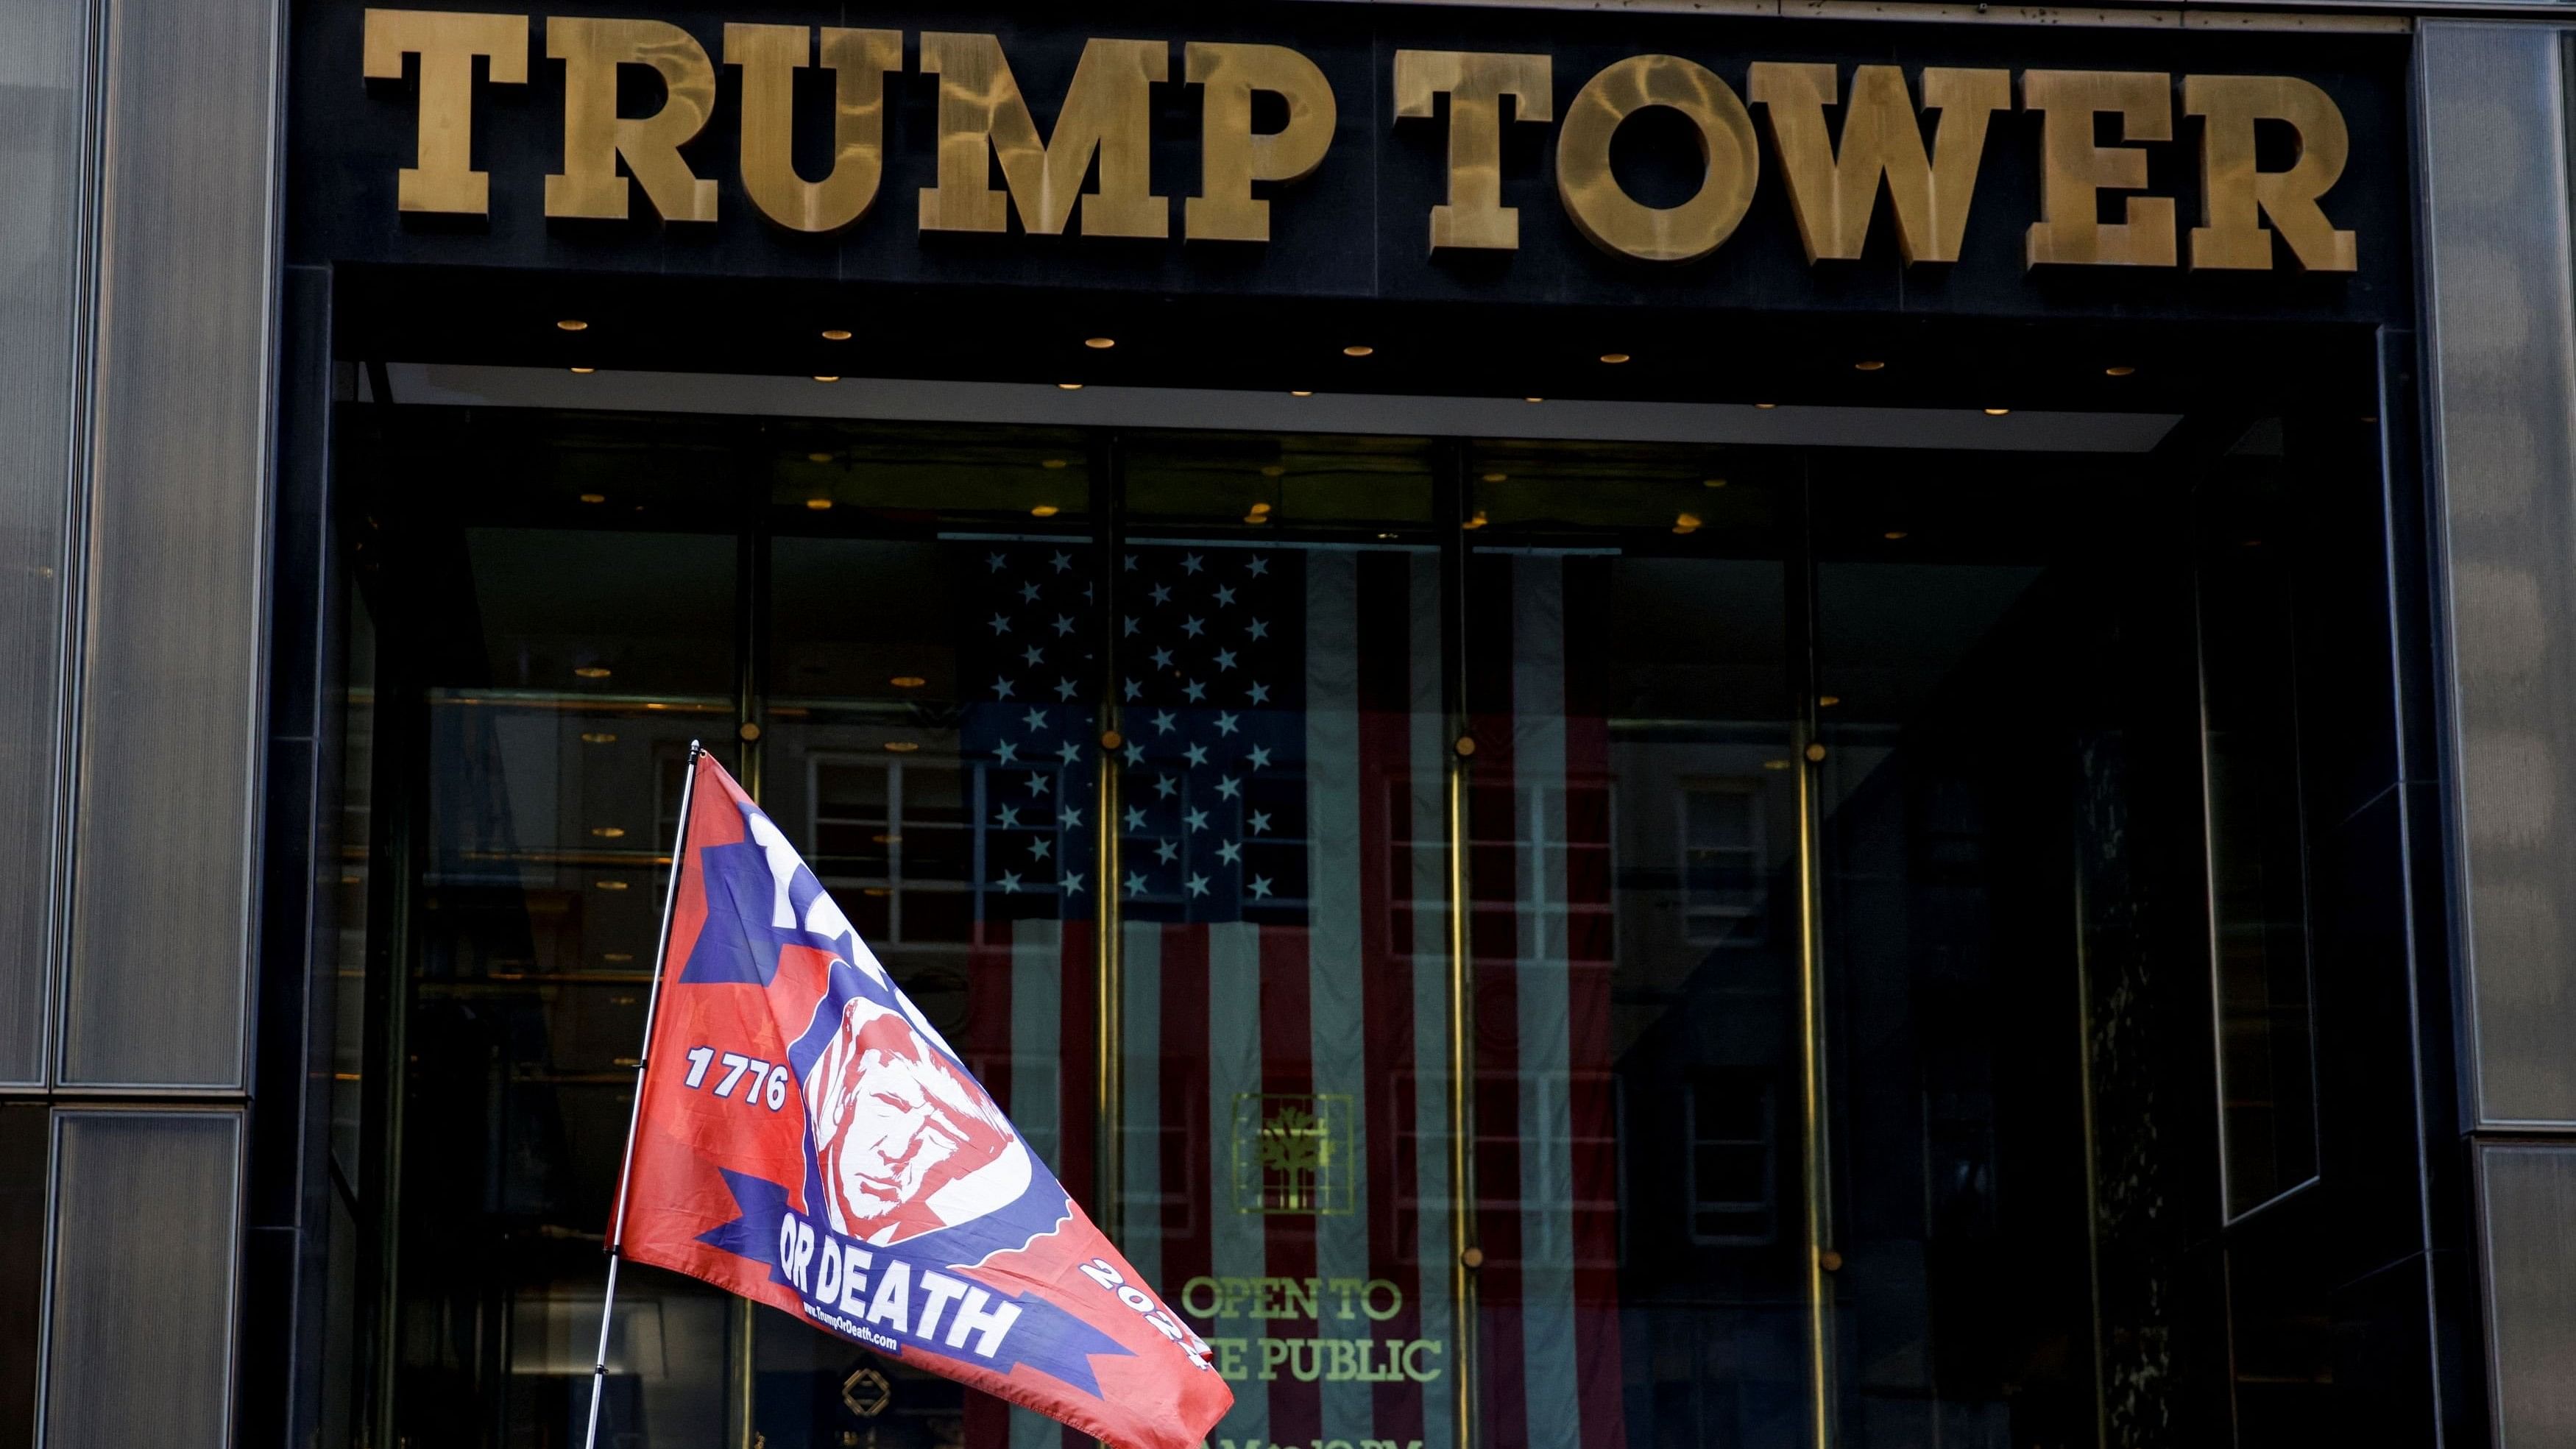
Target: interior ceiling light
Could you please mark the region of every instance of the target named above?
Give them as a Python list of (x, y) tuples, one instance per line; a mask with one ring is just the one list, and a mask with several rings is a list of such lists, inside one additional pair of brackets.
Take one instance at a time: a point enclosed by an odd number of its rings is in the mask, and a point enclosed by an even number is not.
[(1249, 525), (1264, 525), (1270, 521), (1269, 515), (1261, 510), (1247, 513), (1241, 521)]
[(577, 667), (572, 671), (577, 677), (590, 680), (607, 679), (611, 674), (611, 670), (602, 666), (591, 665)]
[(917, 742), (906, 740), (893, 740), (885, 742), (883, 747), (886, 751), (896, 753), (911, 753), (919, 750), (920, 746)]
[(1623, 364), (1631, 360), (1630, 354), (1618, 352), (1609, 352), (1600, 355), (1599, 362), (1612, 365)]
[(568, 332), (578, 332), (586, 330), (590, 324), (586, 320), (571, 318), (557, 320), (555, 325), (561, 330)]
[(2126, 377), (2135, 373), (2137, 369), (2133, 365), (2119, 364), (2104, 367), (2105, 376), (2116, 377)]
[(587, 366), (574, 366), (568, 370), (573, 373), (580, 375), (588, 375), (596, 372), (596, 368)]
[(1376, 535), (1379, 540), (1386, 541), (1392, 541), (1398, 539), (1398, 534), (1393, 531), (1381, 531)]
[(2010, 409), (2006, 408), (1996, 408), (1990, 407), (1983, 410), (1986, 416), (1999, 417), (2009, 415)]
[(1046, 518), (1056, 516), (1060, 511), (1058, 506), (1051, 503), (1042, 503), (1032, 507), (1030, 511), (1033, 517)]
[(1264, 478), (1277, 478), (1283, 476), (1287, 469), (1282, 465), (1264, 465), (1259, 471)]
[(916, 675), (899, 675), (891, 678), (889, 683), (896, 688), (913, 689), (924, 687), (927, 682), (925, 677)]
[(1067, 458), (1046, 458), (1041, 461), (1041, 467), (1050, 470), (1060, 470), (1069, 466)]
[(1107, 336), (1094, 336), (1085, 339), (1084, 345), (1089, 349), (1098, 350), (1106, 350), (1112, 348), (1116, 345), (1115, 339)]
[(806, 499), (805, 505), (809, 510), (818, 511), (827, 511), (834, 506), (833, 500), (827, 497), (817, 497)]
[(634, 961), (634, 953), (624, 952), (605, 952), (602, 957), (603, 961), (614, 963), (624, 963)]
[(1905, 530), (1892, 530), (1883, 533), (1883, 538), (1889, 541), (1898, 541), (1906, 539), (1909, 535)]
[(1872, 372), (1883, 370), (1887, 364), (1882, 360), (1874, 359), (1857, 360), (1853, 365), (1856, 371)]
[(1819, 695), (1817, 703), (1820, 708), (1830, 708), (1839, 705), (1841, 701), (1839, 696), (1830, 694)]
[(592, 827), (590, 833), (595, 837), (606, 839), (615, 839), (622, 838), (626, 833), (625, 828), (613, 826)]
[(585, 504), (600, 504), (606, 502), (606, 495), (599, 493), (584, 493), (579, 496), (579, 501)]
[(812, 452), (807, 455), (810, 462), (821, 464), (827, 464), (833, 461), (834, 455), (828, 452)]
[(836, 327), (823, 329), (820, 334), (823, 339), (834, 341), (843, 341), (850, 340), (853, 334), (849, 329)]
[(1312, 390), (1291, 390), (1290, 395), (1293, 397), (1309, 397), (1313, 396)]
[(1267, 502), (1257, 501), (1250, 505), (1249, 512), (1255, 515), (1265, 515), (1272, 511), (1273, 505)]
[(1677, 534), (1690, 534), (1702, 526), (1702, 521), (1697, 515), (1687, 512), (1679, 512), (1671, 530)]
[(606, 891), (621, 892), (629, 889), (627, 881), (603, 879), (595, 882), (596, 888)]
[(1777, 408), (1778, 404), (1771, 402), (1757, 402), (1752, 405), (1758, 410), (1773, 410)]
[(1526, 396), (1521, 400), (1528, 404), (1536, 404), (1544, 402), (1545, 398), (1538, 396)]
[(1081, 390), (1085, 385), (1078, 382), (1061, 382), (1057, 385), (1061, 390), (1070, 391)]
[(1471, 530), (1486, 527), (1489, 521), (1485, 510), (1477, 510), (1461, 525), (1463, 529)]
[(1344, 355), (1356, 358), (1364, 358), (1372, 355), (1374, 351), (1373, 345), (1355, 344), (1342, 348)]
[(614, 732), (595, 731), (582, 733), (579, 737), (584, 743), (597, 745), (615, 743), (618, 737)]
[(1503, 472), (1495, 471), (1481, 474), (1481, 481), (1488, 483), (1500, 483), (1506, 481), (1509, 475)]
[(813, 380), (819, 383), (835, 383), (840, 380), (839, 375), (826, 375), (818, 374), (813, 376)]
[(1728, 485), (1728, 480), (1723, 477), (1707, 477), (1702, 480), (1702, 487), (1714, 489), (1723, 488)]

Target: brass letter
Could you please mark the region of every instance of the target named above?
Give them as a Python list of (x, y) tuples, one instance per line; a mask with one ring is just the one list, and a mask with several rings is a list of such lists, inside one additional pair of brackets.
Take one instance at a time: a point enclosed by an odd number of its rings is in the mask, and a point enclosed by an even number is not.
[(368, 9), (364, 19), (363, 74), (370, 79), (401, 79), (405, 53), (420, 54), (416, 167), (398, 171), (398, 210), (488, 215), (489, 177), (471, 167), (472, 57), (488, 56), (491, 81), (519, 85), (527, 80), (528, 17), (524, 15)]
[[(2334, 228), (2317, 202), (2338, 180), (2349, 156), (2349, 135), (2339, 109), (2324, 91), (2308, 81), (2289, 77), (2190, 75), (2183, 82), (2184, 113), (2206, 118), (2203, 139), (2203, 225), (2191, 230), (2191, 265), (2195, 269), (2269, 269), (2273, 263), (2271, 233), (2260, 225), (2258, 214), (2270, 217), (2304, 269), (2349, 272), (2357, 269), (2356, 234)], [(2300, 156), (2287, 172), (2262, 172), (2255, 169), (2255, 121), (2265, 119), (2287, 122), (2299, 134)]]
[[(1268, 241), (1268, 202), (1251, 195), (1254, 181), (1295, 182), (1312, 173), (1324, 157), (1337, 123), (1337, 105), (1327, 79), (1309, 58), (1292, 49), (1266, 45), (1190, 42), (1184, 48), (1184, 80), (1203, 85), (1202, 195), (1184, 199), (1185, 238)], [(1256, 134), (1252, 131), (1252, 95), (1256, 90), (1279, 94), (1287, 104), (1288, 120), (1279, 132)]]
[(1432, 208), (1429, 246), (1510, 250), (1518, 247), (1517, 209), (1501, 206), (1500, 101), (1505, 94), (1515, 98), (1515, 120), (1543, 122), (1553, 119), (1551, 58), (1545, 55), (1398, 50), (1392, 69), (1397, 117), (1426, 118), (1435, 115), (1434, 96), (1444, 92), (1450, 95), (1447, 202)]
[[(1150, 192), (1151, 83), (1168, 80), (1169, 46), (1165, 41), (1087, 40), (1050, 139), (1042, 141), (995, 36), (989, 34), (926, 32), (921, 35), (920, 69), (939, 76), (937, 186), (920, 191), (919, 229), (1002, 233), (1013, 208), (1030, 234), (1062, 234), (1095, 151), (1099, 158), (1100, 190), (1082, 194), (1082, 234), (1154, 238), (1168, 236), (1169, 201)], [(1010, 199), (989, 186), (988, 144), (1001, 163)]]
[(2049, 264), (2172, 266), (2176, 261), (2174, 202), (2168, 197), (2139, 196), (2126, 199), (2123, 224), (2101, 224), (2096, 217), (2096, 193), (2101, 189), (2138, 190), (2147, 185), (2147, 153), (2137, 146), (2097, 147), (2094, 143), (2094, 116), (2108, 111), (2123, 116), (2123, 140), (2156, 141), (2172, 139), (2171, 80), (2168, 73), (2031, 70), (2023, 75), (2023, 108), (2043, 112), (2042, 218), (2027, 231), (2026, 266)]
[(846, 226), (864, 214), (876, 195), (882, 172), (883, 74), (902, 68), (901, 32), (825, 27), (821, 35), (822, 64), (835, 74), (835, 159), (824, 181), (809, 184), (796, 174), (792, 160), (792, 96), (795, 70), (809, 64), (813, 42), (807, 27), (729, 23), (725, 27), (725, 63), (742, 67), (742, 175), (746, 191), (765, 216), (796, 231), (822, 233)]
[[(1637, 55), (1614, 63), (1595, 75), (1569, 107), (1558, 144), (1557, 181), (1561, 200), (1583, 234), (1608, 251), (1648, 260), (1686, 262), (1707, 256), (1726, 240), (1746, 213), (1758, 176), (1759, 155), (1749, 114), (1738, 96), (1720, 77), (1694, 62), (1667, 55)], [(1648, 208), (1623, 192), (1610, 166), (1610, 144), (1621, 122), (1640, 109), (1661, 105), (1678, 110), (1695, 124), (1706, 168), (1700, 191), (1688, 201), (1669, 209)]]
[[(701, 46), (684, 31), (661, 21), (554, 16), (547, 20), (548, 55), (565, 62), (564, 171), (545, 179), (545, 210), (548, 217), (625, 218), (629, 213), (629, 184), (616, 170), (620, 158), (661, 216), (670, 221), (715, 221), (717, 183), (694, 176), (678, 149), (701, 130), (712, 111), (716, 88), (713, 68)], [(668, 94), (661, 109), (649, 117), (629, 119), (617, 116), (617, 70), (623, 64), (651, 65), (663, 79)]]
[(1837, 71), (1829, 64), (1757, 62), (1750, 67), (1748, 94), (1752, 103), (1765, 106), (1808, 260), (1860, 258), (1883, 175), (1895, 210), (1900, 248), (1905, 262), (1958, 260), (1991, 113), (2011, 105), (2008, 71), (1927, 68), (1922, 75), (1924, 107), (1942, 112), (1931, 157), (1928, 161), (1916, 112), (1897, 66), (1858, 66), (1844, 116), (1838, 157), (1827, 135), (1823, 108), (1837, 101)]

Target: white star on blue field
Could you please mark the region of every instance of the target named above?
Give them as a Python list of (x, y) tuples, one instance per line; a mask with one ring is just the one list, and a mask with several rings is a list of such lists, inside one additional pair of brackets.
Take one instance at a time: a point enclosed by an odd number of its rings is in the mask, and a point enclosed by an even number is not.
[[(1104, 626), (1091, 548), (1026, 542), (980, 548), (984, 589), (959, 603), (970, 623), (960, 634), (962, 677), (989, 680), (960, 720), (975, 840), (970, 872), (981, 918), (1088, 917), (1097, 841), (1082, 821), (1097, 792), (1099, 697), (1104, 684), (1121, 707), (1120, 868), (1110, 880), (1129, 920), (1299, 924), (1305, 913), (1302, 569), (1293, 550), (1133, 545), (1118, 554), (1113, 628)], [(1102, 668), (1101, 648), (1114, 648), (1114, 668)]]

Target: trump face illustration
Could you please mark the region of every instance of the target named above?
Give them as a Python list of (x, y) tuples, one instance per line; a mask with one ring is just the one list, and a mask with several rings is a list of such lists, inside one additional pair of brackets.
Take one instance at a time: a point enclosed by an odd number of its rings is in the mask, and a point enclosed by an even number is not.
[(998, 1109), (900, 1014), (861, 996), (847, 1003), (837, 1033), (806, 1079), (805, 1095), (830, 1225), (844, 1235), (882, 1245), (981, 1216), (1013, 1201), (1030, 1181), (1029, 1157)]

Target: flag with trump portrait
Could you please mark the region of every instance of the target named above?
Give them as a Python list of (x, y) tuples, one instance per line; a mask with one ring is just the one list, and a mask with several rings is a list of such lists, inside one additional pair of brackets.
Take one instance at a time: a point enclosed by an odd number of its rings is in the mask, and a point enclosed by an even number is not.
[(696, 757), (627, 1178), (611, 1227), (623, 1258), (684, 1272), (887, 1355), (1053, 1417), (1120, 1449), (1194, 1449), (1233, 1402), (1207, 1345), (1119, 1253), (1067, 1193), (943, 1037), (889, 977), (785, 837), (713, 758)]

